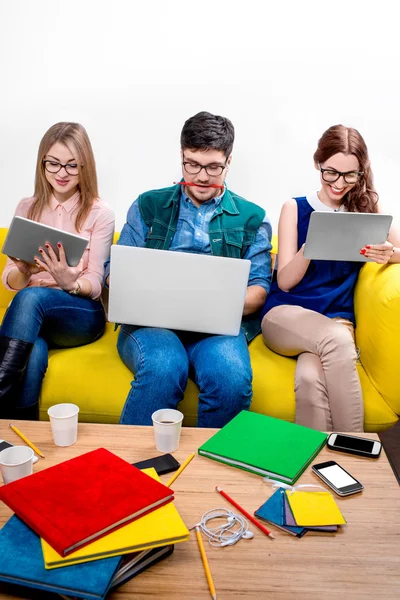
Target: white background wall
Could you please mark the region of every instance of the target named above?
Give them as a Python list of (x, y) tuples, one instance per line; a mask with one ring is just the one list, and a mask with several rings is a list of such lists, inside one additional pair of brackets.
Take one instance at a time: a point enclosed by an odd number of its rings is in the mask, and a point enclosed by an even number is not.
[(0, 226), (8, 226), (18, 199), (32, 194), (37, 148), (42, 135), (54, 123), (63, 120), (82, 122), (91, 137), (98, 168), (100, 194), (115, 209), (117, 230), (122, 227), (127, 208), (140, 191), (169, 185), (179, 177), (179, 134), (184, 121), (202, 109), (231, 118), (236, 128), (235, 154), (227, 183), (233, 190), (265, 207), (275, 228), (284, 199), (317, 188), (319, 180), (311, 159), (319, 137), (328, 126), (341, 123), (358, 128), (368, 144), (377, 188), (385, 210), (400, 218), (399, 186), (400, 148), (400, 56), (398, 21), (393, 10), (397, 3), (386, 0), (287, 1), (233, 0), (67, 0), (0, 0)]

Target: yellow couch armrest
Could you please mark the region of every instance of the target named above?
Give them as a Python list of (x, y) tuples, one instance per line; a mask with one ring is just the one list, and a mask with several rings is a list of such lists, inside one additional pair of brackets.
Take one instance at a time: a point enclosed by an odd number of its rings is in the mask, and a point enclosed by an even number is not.
[(400, 415), (400, 271), (400, 264), (386, 265), (379, 265), (375, 263), (366, 263), (361, 270), (355, 290), (356, 341), (359, 348), (361, 361), (370, 380), (383, 397), (386, 402), (395, 413)]
[(277, 254), (278, 250), (278, 239), (277, 235), (272, 235), (271, 243), (272, 245), (271, 253), (273, 254)]
[[(0, 280), (0, 308), (6, 309), (14, 296), (15, 292), (8, 291), (4, 286)], [(0, 251), (3, 246), (8, 230), (8, 228), (0, 228)], [(0, 252), (0, 276), (6, 264), (7, 257)]]

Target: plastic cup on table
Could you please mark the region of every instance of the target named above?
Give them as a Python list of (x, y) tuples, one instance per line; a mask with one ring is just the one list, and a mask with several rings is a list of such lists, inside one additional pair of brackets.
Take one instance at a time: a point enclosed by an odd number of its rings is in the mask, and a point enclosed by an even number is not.
[(48, 410), (48, 414), (50, 418), (52, 432), (55, 445), (64, 447), (73, 445), (77, 440), (79, 407), (77, 405), (69, 403), (63, 403), (52, 406)]
[(155, 444), (158, 451), (163, 452), (172, 452), (178, 449), (180, 438), (183, 415), (179, 410), (165, 408), (155, 411), (152, 416)]
[(29, 446), (13, 446), (8, 448), (7, 448), (0, 452), (0, 467), (4, 484), (7, 484), (33, 473), (33, 466), (34, 452)]

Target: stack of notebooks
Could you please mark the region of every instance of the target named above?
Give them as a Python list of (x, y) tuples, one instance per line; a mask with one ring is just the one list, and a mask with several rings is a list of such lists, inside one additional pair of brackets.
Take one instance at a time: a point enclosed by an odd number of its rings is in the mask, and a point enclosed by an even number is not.
[(269, 523), (299, 538), (309, 531), (326, 532), (333, 533), (337, 531), (339, 526), (347, 524), (331, 493), (327, 491), (291, 491), (278, 488), (272, 496), (253, 513), (256, 517)]
[(16, 513), (0, 531), (0, 581), (58, 593), (67, 597), (104, 599), (110, 590), (121, 585), (151, 565), (171, 554), (175, 543), (189, 540), (189, 532), (172, 502), (173, 491), (161, 483), (154, 469), (141, 471), (110, 452), (101, 448), (6, 485), (0, 488), (0, 499)]
[(242, 411), (198, 449), (198, 453), (209, 458), (261, 475), (292, 485), (300, 476), (326, 443), (327, 434), (316, 430), (249, 411)]

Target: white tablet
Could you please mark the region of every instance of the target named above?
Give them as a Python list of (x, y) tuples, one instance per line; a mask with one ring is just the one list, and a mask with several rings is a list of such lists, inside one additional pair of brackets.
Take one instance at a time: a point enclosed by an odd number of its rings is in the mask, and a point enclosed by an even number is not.
[(315, 211), (311, 214), (304, 251), (305, 258), (317, 260), (325, 260), (373, 262), (360, 253), (360, 249), (369, 244), (383, 244), (387, 239), (393, 216), (379, 213), (364, 213)]
[(2, 249), (2, 253), (31, 263), (34, 261), (34, 256), (40, 256), (39, 251), (39, 246), (43, 247), (48, 241), (58, 256), (57, 242), (61, 242), (65, 250), (67, 261), (70, 266), (76, 266), (79, 262), (87, 245), (89, 240), (87, 238), (55, 228), (18, 216), (14, 216), (9, 229)]

